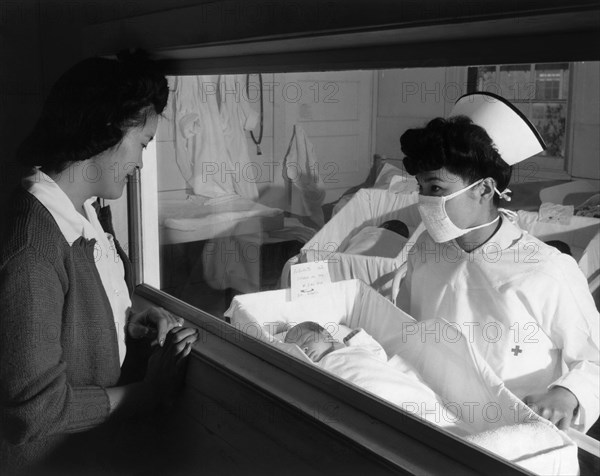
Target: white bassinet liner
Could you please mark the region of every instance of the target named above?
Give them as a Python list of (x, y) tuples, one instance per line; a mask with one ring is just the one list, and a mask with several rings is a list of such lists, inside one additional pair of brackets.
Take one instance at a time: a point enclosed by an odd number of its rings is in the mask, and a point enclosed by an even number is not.
[(403, 221), (408, 227), (410, 232), (414, 232), (421, 221), (416, 205), (418, 201), (418, 193), (393, 193), (386, 190), (370, 189), (361, 189), (353, 196), (351, 200), (318, 231), (313, 238), (304, 245), (301, 251), (318, 250), (330, 251), (339, 248), (347, 242), (348, 238), (366, 226), (377, 226), (386, 221), (394, 219)]
[[(248, 334), (268, 342), (306, 361), (307, 357), (295, 346), (277, 341), (274, 337), (285, 325), (308, 321), (318, 322), (336, 336), (341, 323), (349, 328), (362, 328), (380, 343), (393, 363), (395, 354), (410, 363), (434, 392), (441, 396), (450, 410), (461, 415), (475, 431), (469, 440), (536, 472), (559, 474), (576, 474), (578, 466), (576, 445), (563, 432), (531, 411), (525, 404), (509, 391), (458, 330), (443, 319), (417, 322), (360, 280), (349, 280), (329, 284), (322, 295), (304, 297), (294, 301), (289, 301), (289, 290), (279, 290), (236, 296), (226, 314), (234, 325)], [(531, 427), (527, 426), (529, 436), (516, 444), (514, 425), (528, 425), (535, 422), (538, 437), (531, 438)]]
[[(289, 285), (289, 267), (298, 262), (327, 261), (332, 281), (359, 279), (372, 286), (385, 297), (391, 300), (395, 294), (392, 288), (393, 278), (405, 264), (408, 252), (424, 228), (421, 224), (421, 219), (416, 204), (418, 200), (418, 193), (394, 193), (386, 190), (370, 189), (361, 189), (353, 197), (313, 238), (304, 245), (298, 258), (290, 260), (282, 272), (282, 285)], [(377, 226), (389, 220), (400, 220), (406, 224), (410, 233), (408, 242), (396, 258), (356, 255), (337, 251), (345, 248), (350, 238), (367, 226)]]

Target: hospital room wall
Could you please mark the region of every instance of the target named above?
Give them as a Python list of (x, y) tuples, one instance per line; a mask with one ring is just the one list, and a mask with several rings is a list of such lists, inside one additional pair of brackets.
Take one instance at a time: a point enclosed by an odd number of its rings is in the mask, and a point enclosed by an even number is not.
[(375, 153), (388, 158), (402, 158), (399, 139), (403, 132), (410, 128), (424, 126), (430, 118), (444, 116), (449, 111), (453, 103), (465, 90), (466, 73), (465, 68), (453, 67), (440, 67), (438, 68), (420, 68), (385, 70), (378, 71), (378, 85), (375, 136)]

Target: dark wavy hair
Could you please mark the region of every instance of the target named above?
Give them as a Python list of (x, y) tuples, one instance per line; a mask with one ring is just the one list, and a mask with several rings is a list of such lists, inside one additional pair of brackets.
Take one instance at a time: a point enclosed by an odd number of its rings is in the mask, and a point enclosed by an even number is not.
[[(448, 119), (438, 118), (431, 120), (424, 128), (408, 129), (400, 138), (401, 149), (405, 156), (403, 160), (404, 167), (410, 175), (437, 170), (444, 167), (453, 174), (457, 175), (470, 184), (482, 178), (492, 177), (496, 182), (498, 190), (502, 191), (509, 185), (512, 169), (502, 158), (484, 128), (474, 124), (467, 116), (457, 116)], [(494, 195), (493, 204), (498, 205), (499, 197)]]
[(65, 73), (53, 86), (46, 100), (40, 117), (31, 133), (23, 142), (17, 152), (17, 160), (24, 166), (40, 166), (44, 172), (62, 172), (70, 163), (86, 160), (120, 143), (129, 128), (143, 126), (150, 115), (161, 114), (166, 105), (168, 94), (167, 80), (155, 64), (140, 53), (120, 55), (118, 60), (99, 58), (92, 58), (81, 61)]

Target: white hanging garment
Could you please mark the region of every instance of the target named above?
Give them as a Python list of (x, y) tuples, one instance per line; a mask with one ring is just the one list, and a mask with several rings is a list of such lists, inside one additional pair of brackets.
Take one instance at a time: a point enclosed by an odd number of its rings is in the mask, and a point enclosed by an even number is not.
[(308, 217), (313, 224), (319, 229), (324, 225), (324, 218), (321, 206), (325, 197), (325, 191), (319, 188), (319, 180), (316, 155), (312, 144), (306, 135), (302, 127), (294, 124), (294, 130), (283, 164), (283, 177), (291, 191), (286, 210), (293, 214), (304, 217)]
[(217, 86), (216, 77), (206, 76), (178, 76), (176, 80), (175, 103), (175, 136), (176, 160), (184, 177), (193, 190), (195, 194), (210, 197), (216, 197), (235, 193), (232, 179), (235, 169), (229, 158), (229, 154), (226, 147), (223, 132), (223, 128), (217, 102)]
[(258, 113), (251, 108), (246, 92), (246, 81), (244, 75), (222, 75), (219, 81), (220, 115), (222, 123), (224, 140), (233, 168), (233, 187), (237, 194), (254, 201), (259, 197), (256, 183), (257, 175), (257, 170), (260, 171), (260, 167), (251, 165), (248, 153), (246, 131), (254, 129), (258, 121)]

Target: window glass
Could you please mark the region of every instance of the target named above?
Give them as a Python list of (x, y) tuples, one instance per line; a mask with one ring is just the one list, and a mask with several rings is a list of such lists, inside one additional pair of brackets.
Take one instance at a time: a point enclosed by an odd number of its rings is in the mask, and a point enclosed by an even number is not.
[[(313, 243), (320, 251), (342, 252), (358, 225), (337, 221), (334, 241), (310, 242), (342, 208), (356, 206), (350, 201), (359, 188), (387, 190), (396, 175), (406, 180), (398, 138), (409, 128), (422, 126), (435, 117), (446, 117), (459, 96), (474, 88), (466, 80), (473, 77), (478, 89), (508, 97), (536, 125), (550, 147), (546, 153), (553, 158), (564, 158), (567, 133), (569, 69), (568, 64), (530, 65), (460, 67), (320, 72), (171, 76), (169, 103), (159, 123), (155, 144), (149, 150), (141, 176), (143, 253), (143, 281), (228, 323), (226, 314), (235, 296), (283, 289), (289, 286), (289, 269), (303, 248)], [(452, 402), (450, 407), (441, 406), (440, 418), (454, 424), (465, 409)], [(409, 236), (419, 227), (418, 213), (405, 217)], [(264, 294), (264, 312), (272, 312), (274, 307)], [(331, 275), (333, 282), (343, 278), (343, 270)]]
[[(220, 318), (236, 294), (278, 289), (283, 267), (324, 224), (327, 204), (332, 204), (348, 189), (364, 181), (371, 169), (374, 141), (372, 132), (376, 73), (372, 71), (346, 71), (275, 74), (183, 76), (169, 78), (171, 92), (167, 108), (158, 126), (155, 173), (145, 170), (147, 176), (154, 175), (155, 186), (143, 183), (146, 193), (155, 194), (157, 204), (155, 240), (160, 251), (159, 263), (144, 276), (157, 276), (153, 283), (163, 290)], [(415, 101), (420, 98), (421, 91), (405, 91)], [(394, 156), (399, 157), (398, 147), (394, 145)], [(441, 106), (436, 115), (445, 113)]]
[[(542, 136), (548, 147), (538, 156), (554, 159), (560, 163), (564, 164), (567, 129), (569, 74), (569, 63), (545, 63), (543, 64), (496, 65), (476, 67), (476, 90), (484, 91), (498, 94), (512, 101), (534, 124)], [(473, 84), (469, 90), (473, 90)]]
[(548, 156), (555, 157), (565, 157), (566, 120), (567, 112), (567, 105), (563, 103), (554, 103), (550, 102), (540, 103), (532, 103), (532, 117), (537, 128), (547, 145), (547, 150), (543, 152)]

